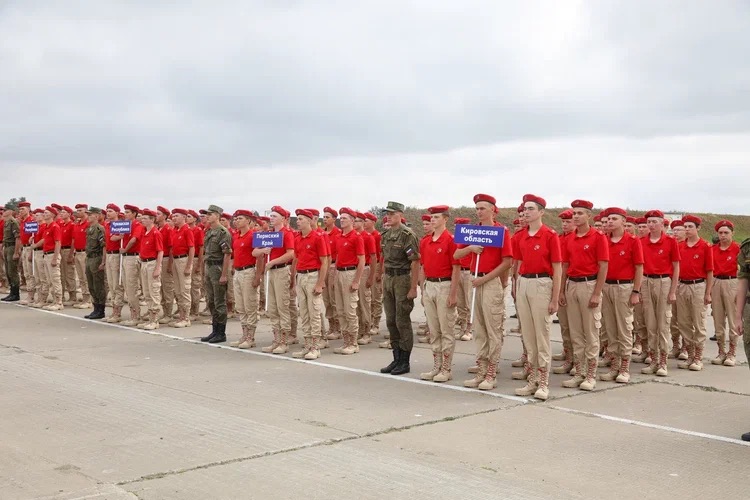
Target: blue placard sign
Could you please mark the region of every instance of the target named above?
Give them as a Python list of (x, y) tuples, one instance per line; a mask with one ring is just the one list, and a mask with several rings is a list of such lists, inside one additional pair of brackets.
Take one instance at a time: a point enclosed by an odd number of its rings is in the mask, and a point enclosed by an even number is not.
[(254, 232), (253, 235), (253, 243), (252, 241), (253, 248), (279, 248), (283, 246), (283, 239), (284, 233), (280, 231), (267, 231), (265, 232)]
[(111, 221), (109, 226), (110, 228), (110, 233), (114, 235), (130, 234), (132, 230), (132, 222), (128, 220), (119, 220), (115, 221)]
[(476, 245), (484, 247), (503, 247), (504, 241), (505, 230), (504, 226), (463, 225), (456, 225), (454, 240), (456, 244), (471, 245)]
[(39, 225), (38, 222), (25, 222), (24, 225), (24, 232), (28, 234), (34, 234), (38, 233), (39, 229)]

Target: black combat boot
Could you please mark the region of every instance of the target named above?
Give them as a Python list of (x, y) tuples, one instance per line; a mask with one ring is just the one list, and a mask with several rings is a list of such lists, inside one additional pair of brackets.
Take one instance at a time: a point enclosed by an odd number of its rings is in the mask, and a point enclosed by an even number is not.
[(393, 361), (388, 365), (380, 370), (381, 373), (391, 373), (394, 368), (398, 365), (400, 358), (400, 353), (401, 353), (400, 349), (394, 347), (392, 350), (393, 354)]
[(391, 374), (394, 375), (398, 375), (405, 374), (410, 372), (410, 357), (411, 351), (400, 350), (399, 363), (392, 369)]
[(226, 342), (226, 324), (216, 324), (217, 331), (213, 338), (209, 339), (207, 342), (213, 344)]
[(208, 342), (217, 335), (218, 327), (217, 323), (212, 323), (212, 330), (211, 332), (208, 336), (200, 338), (201, 342)]
[(94, 304), (94, 311), (89, 315), (86, 317), (89, 319), (95, 320), (104, 318), (105, 316), (105, 304)]
[(12, 302), (19, 301), (20, 299), (20, 287), (18, 286), (11, 286), (10, 289), (10, 294), (4, 298), (0, 300), (7, 302)]

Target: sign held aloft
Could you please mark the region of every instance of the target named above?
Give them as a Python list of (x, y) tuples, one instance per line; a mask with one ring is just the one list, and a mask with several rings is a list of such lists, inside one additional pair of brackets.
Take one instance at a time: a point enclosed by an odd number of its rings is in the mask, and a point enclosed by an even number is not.
[(496, 247), (504, 247), (505, 226), (499, 226), (465, 225), (457, 225), (455, 229), (455, 234), (454, 239), (456, 244), (485, 246)]
[(130, 234), (132, 231), (132, 221), (128, 220), (118, 220), (116, 221), (112, 221), (109, 223), (110, 233), (115, 235)]
[(263, 232), (254, 232), (252, 244), (253, 248), (279, 248), (283, 246), (283, 241), (284, 233), (280, 231), (265, 231)]

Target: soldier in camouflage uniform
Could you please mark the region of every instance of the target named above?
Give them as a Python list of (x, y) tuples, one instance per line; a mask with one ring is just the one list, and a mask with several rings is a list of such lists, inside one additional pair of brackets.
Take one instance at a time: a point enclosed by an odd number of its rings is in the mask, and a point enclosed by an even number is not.
[(5, 265), (5, 270), (10, 291), (9, 295), (0, 300), (7, 302), (14, 302), (20, 300), (20, 278), (18, 270), (18, 266), (22, 247), (20, 237), (20, 226), (18, 221), (15, 217), (15, 207), (9, 204), (7, 204), (2, 215), (4, 222), (4, 228), (2, 236), (2, 246)]
[(205, 233), (204, 248), (204, 281), (206, 292), (206, 301), (212, 316), (212, 332), (208, 336), (201, 338), (201, 341), (211, 343), (226, 342), (227, 304), (226, 300), (232, 248), (232, 239), (229, 230), (220, 224), (220, 219), (223, 209), (215, 205), (210, 205), (207, 210), (207, 218), (211, 228)]
[[(744, 349), (747, 357), (750, 361), (750, 307), (747, 306), (750, 302), (749, 286), (750, 280), (750, 237), (742, 242), (740, 252), (738, 256), (739, 271), (738, 274), (738, 284), (736, 300), (736, 313), (735, 322), (739, 334), (743, 335), (743, 339)], [(742, 441), (750, 441), (750, 431), (742, 435)]]
[(102, 209), (95, 207), (91, 207), (88, 213), (89, 225), (86, 231), (86, 261), (85, 270), (88, 289), (91, 296), (94, 309), (93, 312), (84, 317), (88, 319), (103, 319), (105, 316), (106, 294), (105, 283), (105, 275), (103, 257), (105, 249), (105, 231), (103, 226), (99, 222), (100, 215), (102, 214)]

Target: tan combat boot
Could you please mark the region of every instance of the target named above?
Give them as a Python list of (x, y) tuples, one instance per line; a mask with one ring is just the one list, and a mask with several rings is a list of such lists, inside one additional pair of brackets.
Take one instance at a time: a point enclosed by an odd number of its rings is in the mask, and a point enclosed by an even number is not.
[(34, 292), (30, 291), (28, 292), (27, 293), (27, 298), (20, 301), (19, 302), (20, 305), (30, 305), (34, 304)]
[(357, 334), (350, 334), (345, 337), (345, 344), (341, 350), (339, 354), (346, 355), (352, 355), (359, 352), (359, 347), (357, 343)]
[[(717, 357), (711, 360), (711, 364), (716, 365), (723, 365), (727, 357), (727, 353), (725, 349), (725, 342), (724, 338), (717, 338), (718, 342), (717, 341), (718, 349), (718, 353)], [(731, 337), (731, 332), (730, 335)]]
[(308, 353), (304, 355), (304, 359), (309, 360), (314, 360), (320, 358), (321, 354), (319, 346), (321, 341), (321, 337), (317, 337), (313, 336), (311, 340), (311, 347)]
[(523, 352), (520, 358), (516, 360), (512, 361), (511, 366), (515, 368), (525, 367), (527, 362), (528, 356), (526, 350), (524, 346)]
[(566, 388), (578, 388), (585, 379), (581, 371), (580, 362), (576, 361), (574, 363), (574, 374), (572, 379), (567, 380), (562, 383), (562, 386)]
[(649, 355), (646, 359), (651, 361), (647, 367), (641, 369), (641, 374), (651, 375), (655, 374), (658, 369), (658, 362), (657, 353), (649, 350)]
[(579, 389), (586, 391), (592, 391), (596, 386), (596, 370), (598, 363), (598, 359), (588, 359), (587, 362), (587, 370), (585, 380), (579, 385)]
[(687, 344), (687, 358), (685, 361), (678, 363), (678, 369), (688, 369), (693, 362), (693, 358), (695, 353), (695, 347), (691, 344)]
[(552, 355), (552, 360), (555, 361), (564, 361), (566, 358), (566, 349), (564, 345), (563, 351), (557, 354)]
[(360, 345), (365, 345), (370, 344), (372, 340), (370, 335), (369, 332), (367, 332), (361, 334), (359, 340), (358, 338), (357, 343)]
[(145, 330), (154, 330), (159, 328), (160, 326), (158, 319), (158, 312), (150, 312), (148, 313), (149, 317), (149, 322), (142, 328)]
[(477, 371), (475, 377), (471, 379), (464, 381), (464, 387), (471, 388), (477, 388), (484, 381), (487, 371), (487, 362), (482, 360), (477, 360)]
[(234, 341), (229, 344), (232, 347), (238, 347), (246, 341), (248, 337), (249, 333), (249, 329), (246, 325), (242, 325), (242, 335), (240, 339), (238, 341)]
[(113, 310), (111, 316), (105, 319), (105, 322), (114, 324), (115, 323), (120, 323), (121, 321), (121, 314), (122, 306), (113, 306)]
[(137, 326), (140, 321), (140, 316), (139, 311), (137, 307), (133, 307), (129, 307), (131, 316), (129, 320), (123, 321), (120, 323), (124, 326)]
[(645, 360), (649, 357), (649, 353), (648, 349), (647, 344), (643, 343), (641, 347), (642, 347), (641, 353), (636, 355), (633, 355), (631, 359), (632, 362), (643, 363), (647, 361)]
[(600, 358), (597, 362), (598, 367), (609, 367), (612, 361), (611, 356), (608, 350), (608, 341), (604, 340), (601, 345), (601, 353)]
[(384, 342), (380, 342), (378, 345), (379, 348), (389, 349), (393, 349), (392, 348), (390, 340), (385, 340)]
[(242, 328), (244, 332), (244, 328), (247, 328), (247, 336), (244, 342), (238, 345), (238, 348), (243, 349), (250, 349), (256, 347), (255, 334), (255, 327), (246, 326)]
[(442, 366), (442, 352), (433, 352), (433, 369), (429, 372), (425, 372), (420, 374), (420, 379), (432, 381), (436, 375), (440, 373)]
[(479, 358), (477, 357), (474, 365), (468, 368), (467, 372), (471, 374), (475, 374), (479, 372), (480, 366)]
[(530, 363), (526, 357), (524, 365), (523, 370), (515, 372), (511, 374), (513, 380), (527, 380), (529, 376), (532, 372), (532, 368)]
[(534, 395), (539, 387), (539, 384), (537, 378), (538, 373), (533, 369), (528, 378), (527, 382), (525, 386), (521, 388), (515, 389), (515, 394), (518, 396), (530, 396)]
[(280, 334), (278, 330), (274, 330), (273, 333), (273, 340), (271, 345), (262, 348), (261, 351), (265, 353), (272, 353), (280, 344)]
[(695, 353), (693, 358), (693, 362), (689, 366), (689, 370), (694, 371), (701, 371), (703, 368), (702, 357), (704, 348), (705, 347), (701, 344), (695, 346)]
[(681, 335), (678, 333), (671, 335), (673, 346), (670, 352), (668, 357), (671, 359), (677, 358), (679, 356), (681, 349), (680, 345), (681, 343)]
[(178, 320), (173, 322), (169, 323), (170, 326), (177, 328), (183, 328), (190, 327), (191, 323), (187, 309), (178, 309)]
[(433, 377), (432, 381), (440, 383), (448, 381), (452, 379), (452, 363), (453, 351), (448, 351), (442, 352), (442, 360), (440, 372), (437, 375)]
[(479, 384), (477, 388), (484, 391), (489, 390), (496, 388), (497, 384), (496, 377), (497, 373), (497, 369), (498, 363), (494, 362), (489, 362), (487, 365), (487, 370), (483, 381)]
[(279, 338), (279, 342), (276, 348), (271, 351), (274, 354), (286, 354), (288, 351), (288, 341), (290, 333), (285, 331), (281, 331)]
[(618, 383), (627, 384), (630, 380), (630, 371), (629, 373), (630, 357), (621, 358), (619, 370), (619, 373), (615, 381)]
[(330, 321), (329, 329), (329, 333), (325, 336), (327, 340), (337, 340), (342, 338), (341, 332), (339, 326), (338, 320), (335, 318)]
[(616, 379), (620, 372), (621, 357), (614, 357), (610, 365), (608, 372), (599, 375), (599, 380), (608, 382), (613, 381)]
[(349, 345), (349, 334), (345, 332), (341, 333), (343, 341), (343, 344), (339, 347), (334, 348), (334, 353), (337, 354), (342, 354), (342, 350)]
[(544, 401), (548, 400), (549, 394), (549, 382), (548, 378), (549, 376), (548, 367), (538, 368), (538, 377), (537, 375), (538, 389), (534, 394), (534, 398)]
[(725, 360), (723, 363), (724, 366), (732, 367), (736, 365), (737, 336), (733, 336), (730, 332), (729, 349)]
[(668, 353), (664, 351), (659, 351), (658, 362), (656, 373), (656, 375), (660, 377), (664, 377), (668, 376), (667, 363)]
[(312, 337), (304, 336), (304, 343), (302, 348), (300, 351), (296, 351), (292, 353), (292, 357), (299, 359), (303, 358), (309, 353), (312, 348)]
[(573, 356), (572, 349), (566, 346), (565, 345), (564, 350), (565, 358), (563, 364), (553, 368), (553, 373), (558, 374), (566, 374), (570, 372), (573, 367)]

